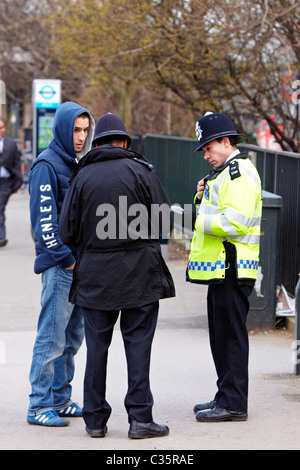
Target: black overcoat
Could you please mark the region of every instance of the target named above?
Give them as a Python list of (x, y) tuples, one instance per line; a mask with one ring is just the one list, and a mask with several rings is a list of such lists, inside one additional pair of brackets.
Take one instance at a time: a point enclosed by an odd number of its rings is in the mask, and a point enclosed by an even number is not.
[(70, 296), (70, 301), (86, 308), (102, 310), (117, 310), (140, 307), (164, 298), (176, 296), (172, 277), (161, 254), (160, 239), (168, 236), (172, 226), (170, 202), (163, 187), (152, 166), (140, 155), (135, 152), (111, 145), (104, 145), (91, 150), (80, 162), (71, 180), (71, 184), (64, 201), (59, 222), (59, 233), (64, 244), (77, 247), (78, 254)]

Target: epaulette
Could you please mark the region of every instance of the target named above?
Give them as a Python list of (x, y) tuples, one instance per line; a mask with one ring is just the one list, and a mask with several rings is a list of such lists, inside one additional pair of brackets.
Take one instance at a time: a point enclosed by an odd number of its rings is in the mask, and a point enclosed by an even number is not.
[(230, 174), (231, 180), (233, 180), (241, 176), (239, 168), (239, 164), (237, 160), (232, 160), (234, 161), (230, 162), (229, 168), (229, 172)]
[(137, 162), (146, 166), (149, 170), (150, 171), (154, 170), (154, 166), (150, 163), (144, 160), (136, 158), (137, 157), (134, 157), (131, 159)]

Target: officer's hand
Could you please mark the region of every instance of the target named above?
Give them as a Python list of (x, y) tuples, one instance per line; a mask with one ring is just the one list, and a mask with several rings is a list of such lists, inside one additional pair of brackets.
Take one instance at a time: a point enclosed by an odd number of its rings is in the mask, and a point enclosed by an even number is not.
[(201, 199), (204, 191), (204, 179), (203, 179), (199, 181), (197, 187), (197, 194), (200, 199)]

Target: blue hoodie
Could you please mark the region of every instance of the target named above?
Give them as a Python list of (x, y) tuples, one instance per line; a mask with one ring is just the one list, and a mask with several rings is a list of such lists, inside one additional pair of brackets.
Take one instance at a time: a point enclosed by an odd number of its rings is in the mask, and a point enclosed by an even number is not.
[[(81, 158), (90, 150), (93, 138), (95, 123), (91, 114), (88, 110), (73, 102), (66, 102), (58, 107), (55, 116), (53, 127), (53, 140), (49, 143), (49, 148), (42, 152), (33, 163), (29, 176), (30, 210), (31, 223), (35, 238), (36, 257), (33, 271), (38, 274), (53, 266), (59, 266), (66, 269), (75, 262), (76, 256), (75, 250), (64, 245), (60, 239), (58, 232), (58, 221), (63, 201), (69, 185), (69, 180), (77, 163), (76, 159)], [(83, 150), (77, 155), (74, 148), (74, 124), (77, 117), (85, 111), (90, 115), (90, 126)]]

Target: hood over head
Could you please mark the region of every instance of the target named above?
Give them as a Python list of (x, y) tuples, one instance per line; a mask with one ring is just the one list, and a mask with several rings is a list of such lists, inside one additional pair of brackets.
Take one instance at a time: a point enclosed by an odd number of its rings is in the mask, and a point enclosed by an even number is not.
[[(89, 110), (81, 106), (74, 102), (65, 102), (57, 108), (53, 125), (53, 139), (49, 146), (59, 153), (64, 153), (74, 158), (82, 158), (91, 148), (95, 126), (95, 122), (93, 117)], [(90, 125), (88, 134), (85, 143), (81, 152), (77, 154), (74, 147), (74, 126), (76, 118), (83, 113), (88, 113), (90, 121)]]

